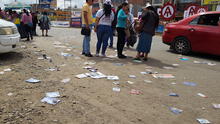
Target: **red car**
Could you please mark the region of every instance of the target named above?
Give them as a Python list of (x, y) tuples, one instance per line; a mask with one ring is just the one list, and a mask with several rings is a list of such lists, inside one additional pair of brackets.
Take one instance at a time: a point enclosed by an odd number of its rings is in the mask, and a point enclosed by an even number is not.
[(217, 55), (220, 55), (220, 12), (214, 11), (216, 12), (209, 12), (197, 14), (190, 17), (182, 20), (178, 22), (167, 24), (164, 30), (163, 37), (162, 36), (163, 43), (167, 44), (171, 46), (171, 49), (174, 49), (177, 53), (182, 54), (186, 54), (190, 52), (191, 51), (205, 53)]

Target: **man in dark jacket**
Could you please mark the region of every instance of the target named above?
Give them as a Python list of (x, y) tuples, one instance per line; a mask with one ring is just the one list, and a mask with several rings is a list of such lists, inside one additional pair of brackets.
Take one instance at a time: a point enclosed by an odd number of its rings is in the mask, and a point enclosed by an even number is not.
[(32, 19), (33, 25), (32, 32), (34, 36), (37, 36), (36, 29), (38, 22), (38, 15), (37, 17), (38, 13), (37, 11), (34, 13), (32, 13)]

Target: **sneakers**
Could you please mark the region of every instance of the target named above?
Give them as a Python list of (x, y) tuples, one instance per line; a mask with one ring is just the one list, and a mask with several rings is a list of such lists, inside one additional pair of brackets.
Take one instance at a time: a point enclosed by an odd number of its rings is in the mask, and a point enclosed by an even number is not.
[(118, 58), (123, 59), (127, 58), (127, 56), (126, 56), (122, 54), (123, 55), (118, 55)]

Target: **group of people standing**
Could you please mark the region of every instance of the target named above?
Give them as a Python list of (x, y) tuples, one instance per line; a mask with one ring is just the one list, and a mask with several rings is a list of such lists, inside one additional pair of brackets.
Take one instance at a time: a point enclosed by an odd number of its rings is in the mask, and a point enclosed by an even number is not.
[[(100, 56), (100, 49), (101, 51), (101, 56), (104, 57), (106, 56), (106, 50), (108, 46), (108, 42), (109, 38), (112, 39), (114, 30), (116, 26), (116, 28), (118, 37), (117, 44), (117, 54), (118, 58), (122, 59), (127, 58), (123, 53), (123, 50), (127, 40), (130, 35), (128, 28), (131, 27), (135, 30), (136, 21), (137, 22), (139, 22), (141, 26), (141, 31), (140, 29), (136, 32), (139, 36), (139, 41), (137, 47), (137, 54), (135, 58), (136, 60), (140, 60), (143, 56), (143, 60), (147, 61), (148, 59), (148, 53), (150, 52), (151, 46), (152, 38), (155, 34), (155, 30), (157, 27), (159, 23), (159, 17), (157, 13), (154, 8), (149, 4), (147, 4), (147, 6), (143, 8), (143, 12), (141, 16), (138, 20), (134, 20), (132, 14), (130, 13), (129, 4), (126, 2), (122, 3), (118, 8), (116, 12), (114, 11), (111, 0), (105, 0), (104, 4), (103, 5), (103, 9), (101, 9), (97, 12), (96, 17), (96, 21), (94, 29), (95, 33), (96, 31), (98, 42), (97, 40), (96, 49), (96, 57)], [(82, 13), (82, 27), (92, 30), (92, 11), (90, 6), (93, 4), (93, 0), (86, 0), (86, 2), (83, 6)], [(83, 49), (82, 54), (88, 57), (93, 57), (93, 56), (90, 52), (90, 45), (91, 35), (85, 35), (83, 41)], [(111, 42), (109, 46), (110, 47), (112, 47), (113, 43)], [(115, 27), (114, 25), (115, 22)]]
[[(26, 42), (27, 41), (33, 40), (33, 36), (37, 36), (36, 29), (39, 24), (41, 31), (42, 29), (42, 36), (48, 36), (48, 31), (50, 28), (50, 21), (49, 17), (48, 17), (46, 12), (43, 13), (42, 16), (39, 17), (38, 12), (29, 12), (28, 10), (24, 9), (19, 13), (15, 11), (10, 10), (4, 11), (0, 8), (0, 19), (5, 19), (5, 20), (13, 22), (16, 25), (21, 36), (21, 38), (26, 38)], [(44, 35), (44, 31), (46, 31), (46, 35)]]

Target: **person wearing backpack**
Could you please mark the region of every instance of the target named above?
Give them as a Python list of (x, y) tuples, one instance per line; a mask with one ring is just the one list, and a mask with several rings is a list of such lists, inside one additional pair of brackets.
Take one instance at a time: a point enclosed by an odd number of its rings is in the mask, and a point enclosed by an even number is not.
[(108, 46), (108, 40), (110, 36), (111, 34), (112, 36), (112, 22), (114, 19), (114, 14), (112, 10), (111, 9), (111, 2), (110, 0), (106, 0), (104, 3), (103, 9), (101, 9), (97, 12), (96, 17), (96, 23), (94, 31), (97, 33), (97, 38), (98, 40), (96, 48), (96, 55), (98, 58), (99, 54), (101, 48), (102, 46), (101, 56), (104, 57), (107, 55), (105, 53)]
[(42, 17), (41, 17), (39, 21), (40, 23), (39, 24), (40, 28), (42, 31), (42, 36), (44, 36), (44, 31), (45, 29), (46, 31), (46, 35), (45, 36), (48, 36), (48, 31), (50, 28), (50, 20), (48, 16), (47, 17), (47, 12), (44, 12)]

